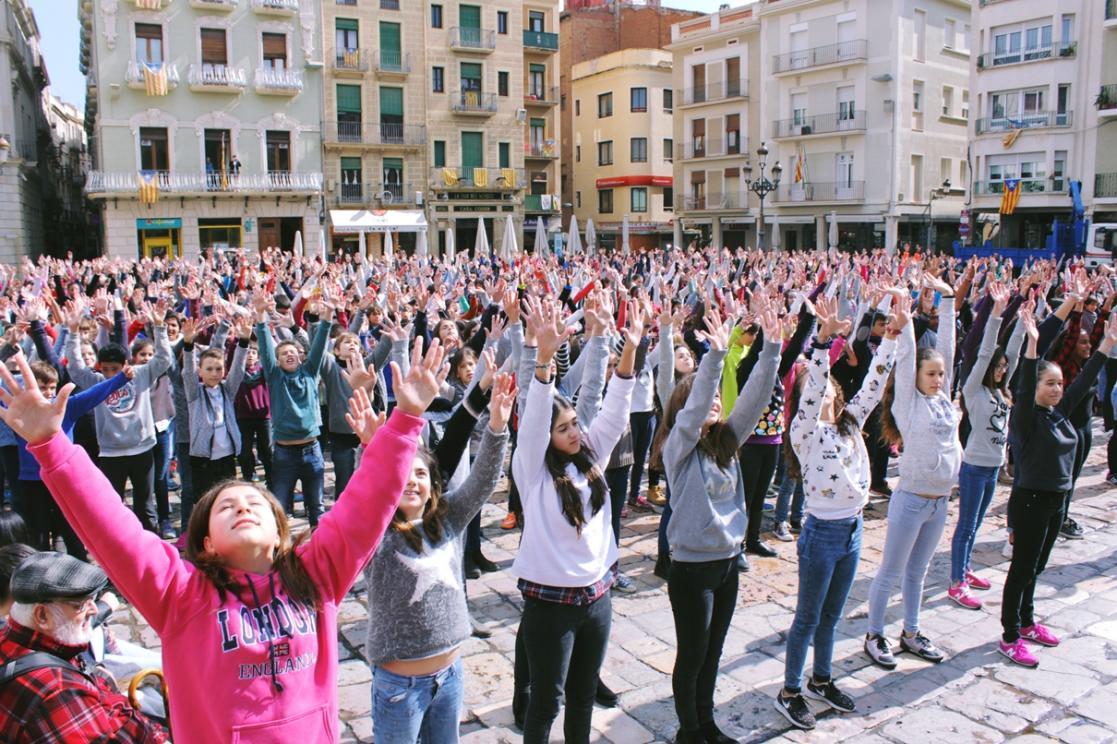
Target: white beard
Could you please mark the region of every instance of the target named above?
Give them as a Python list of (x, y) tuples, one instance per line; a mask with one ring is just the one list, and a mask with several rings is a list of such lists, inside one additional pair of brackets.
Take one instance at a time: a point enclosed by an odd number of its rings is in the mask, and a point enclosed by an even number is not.
[(87, 617), (83, 617), (80, 621), (74, 618), (61, 623), (61, 613), (55, 613), (52, 607), (52, 613), (57, 624), (49, 633), (57, 642), (63, 645), (76, 647), (88, 645), (91, 641), (92, 629)]

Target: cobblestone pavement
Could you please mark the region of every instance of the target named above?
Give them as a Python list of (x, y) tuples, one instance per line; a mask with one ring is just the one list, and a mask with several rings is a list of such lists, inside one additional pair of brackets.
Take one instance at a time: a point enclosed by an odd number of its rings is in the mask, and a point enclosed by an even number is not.
[[(1062, 742), (1078, 744), (1117, 741), (1117, 490), (1105, 485), (1105, 436), (1099, 430), (1071, 512), (1087, 532), (1081, 541), (1059, 541), (1036, 590), (1038, 617), (1063, 637), (1059, 648), (1038, 650), (1039, 670), (1011, 666), (996, 652), (1001, 594), (1009, 563), (1002, 555), (1007, 488), (1000, 486), (977, 540), (973, 565), (994, 584), (991, 591), (980, 593), (986, 609), (974, 612), (955, 605), (946, 596), (955, 505), (926, 580), (922, 628), (949, 656), (940, 666), (900, 653), (898, 669), (889, 673), (871, 665), (863, 652), (868, 590), (884, 549), (886, 501), (867, 513), (861, 566), (838, 631), (834, 668), (836, 680), (857, 699), (857, 714), (820, 713), (818, 728), (810, 734), (793, 730), (771, 705), (782, 682), (785, 641), (796, 603), (797, 572), (794, 543), (769, 542), (779, 551), (779, 558), (752, 560), (753, 570), (742, 577), (738, 606), (725, 647), (715, 700), (717, 720), (725, 732), (741, 741), (837, 741), (856, 736), (858, 744), (885, 742)], [(634, 595), (613, 595), (614, 623), (603, 678), (620, 696), (619, 708), (594, 710), (594, 741), (624, 744), (671, 741), (677, 728), (669, 678), (675, 655), (674, 630), (665, 583), (653, 575), (658, 515), (644, 513), (626, 519), (622, 536), (622, 568), (640, 587)], [(514, 640), (522, 603), (511, 575), (503, 570), (469, 583), (470, 603), (476, 618), (493, 631), (489, 640), (470, 639), (465, 645), (466, 705), (462, 729), (464, 743), (520, 742), (512, 723), (511, 706)], [(358, 585), (340, 610), (339, 700), (346, 742), (372, 742), (370, 673), (363, 657), (366, 609), (363, 583)], [(498, 527), (506, 512), (503, 493), (483, 508), (484, 553), (505, 568), (510, 566), (520, 535)], [(152, 648), (159, 647), (159, 639), (134, 611), (123, 607), (114, 619), (114, 632)], [(899, 637), (899, 589), (888, 614), (888, 636)], [(561, 742), (561, 712), (552, 739)]]

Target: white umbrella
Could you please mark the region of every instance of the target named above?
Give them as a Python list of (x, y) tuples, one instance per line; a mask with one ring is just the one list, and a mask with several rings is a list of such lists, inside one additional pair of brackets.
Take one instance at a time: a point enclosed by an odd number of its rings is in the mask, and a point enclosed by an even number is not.
[(444, 259), (451, 262), (455, 256), (455, 231), (453, 227), (451, 227), (446, 231)]
[(585, 235), (586, 249), (587, 255), (593, 255), (596, 253), (597, 243), (596, 231), (591, 217), (586, 220)]
[(386, 261), (392, 259), (393, 243), (391, 232), (385, 231), (383, 239), (383, 257)]
[(536, 220), (534, 243), (533, 251), (536, 256), (541, 258), (547, 256), (547, 242), (545, 238), (543, 225), (545, 218), (539, 215)]
[(294, 238), (293, 249), (295, 256), (301, 259), (303, 256), (303, 240), (301, 231), (297, 231)]
[(515, 228), (511, 214), (506, 216), (501, 247), (501, 255), (504, 260), (508, 262), (514, 261), (519, 251)]
[(574, 256), (581, 252), (581, 241), (578, 229), (576, 216), (572, 216), (570, 221), (567, 251), (570, 256)]
[(622, 225), (622, 250), (625, 254), (630, 252), (629, 237), (629, 214), (626, 213), (623, 218)]
[(474, 249), (474, 258), (486, 256), (491, 252), (485, 227), (484, 219), (479, 217)]
[(428, 238), (426, 230), (420, 230), (417, 235), (416, 254), (420, 257), (426, 257), (429, 251), (428, 246)]
[(319, 236), (320, 242), (320, 254), (323, 261), (327, 260), (327, 246), (324, 227), (321, 227)]
[(359, 233), (358, 244), (358, 252), (361, 259), (362, 263), (365, 261), (366, 253), (366, 239), (365, 234), (363, 231)]
[(772, 251), (779, 251), (781, 248), (781, 232), (777, 215), (773, 215), (771, 219), (770, 228), (769, 246)]
[(838, 243), (838, 222), (836, 212), (831, 212), (830, 217), (830, 222), (828, 232), (828, 245), (830, 250), (836, 250)]

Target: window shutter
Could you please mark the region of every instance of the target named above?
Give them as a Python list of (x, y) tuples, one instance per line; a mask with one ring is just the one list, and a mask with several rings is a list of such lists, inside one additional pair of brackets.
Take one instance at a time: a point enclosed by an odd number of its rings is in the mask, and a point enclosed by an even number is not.
[(355, 19), (341, 18), (335, 18), (335, 29), (337, 30), (357, 32), (359, 28), (358, 21)]
[(137, 39), (149, 39), (162, 40), (162, 26), (158, 24), (147, 24), (137, 23), (135, 26), (135, 35)]
[(691, 174), (691, 184), (706, 184), (706, 171), (693, 171)]
[(360, 171), (362, 166), (362, 162), (360, 157), (341, 157), (340, 162), (341, 171)]
[(465, 5), (459, 5), (459, 25), (464, 28), (470, 28), (477, 29), (481, 28), (481, 9), (479, 6)]
[(202, 64), (227, 64), (226, 32), (222, 29), (214, 29), (204, 28), (200, 31)]
[(461, 146), (462, 168), (471, 168), (482, 167), (484, 163), (483, 150), (483, 135), (479, 132), (461, 132)]
[(403, 88), (385, 87), (380, 87), (380, 112), (383, 117), (385, 115), (403, 117), (404, 113), (403, 94)]
[(282, 34), (268, 33), (262, 33), (262, 39), (263, 55), (267, 58), (286, 58), (286, 35)]
[(380, 43), (382, 51), (389, 51), (398, 53), (401, 49), (401, 37), (400, 24), (388, 22), (380, 22)]
[(339, 113), (360, 114), (362, 110), (360, 86), (354, 85), (344, 85), (340, 84), (336, 86), (337, 96), (337, 110)]

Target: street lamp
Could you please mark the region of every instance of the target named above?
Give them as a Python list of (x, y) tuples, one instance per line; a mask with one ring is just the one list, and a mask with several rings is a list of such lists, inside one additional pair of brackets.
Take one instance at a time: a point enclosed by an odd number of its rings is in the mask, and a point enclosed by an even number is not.
[(945, 179), (940, 188), (933, 188), (930, 192), (930, 197), (927, 209), (927, 223), (925, 249), (928, 252), (932, 250), (931, 242), (932, 238), (932, 225), (933, 227), (932, 213), (933, 201), (946, 195), (951, 190), (951, 183), (949, 179)]
[(750, 163), (745, 163), (744, 170), (748, 189), (758, 196), (760, 203), (760, 210), (758, 232), (758, 249), (766, 251), (764, 209), (764, 202), (767, 195), (778, 188), (782, 171), (782, 167), (777, 159), (771, 169), (771, 180), (765, 177), (766, 161), (769, 151), (763, 141), (756, 152), (759, 163), (759, 178), (751, 180), (752, 167)]

